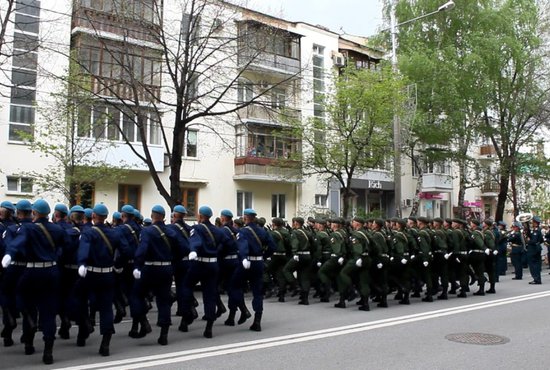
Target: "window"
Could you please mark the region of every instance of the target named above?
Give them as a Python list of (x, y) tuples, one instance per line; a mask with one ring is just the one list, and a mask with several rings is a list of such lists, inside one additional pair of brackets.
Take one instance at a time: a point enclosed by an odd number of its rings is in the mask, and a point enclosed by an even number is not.
[(34, 0), (16, 0), (15, 12), (19, 13), (38, 17), (40, 14), (40, 1)]
[(104, 106), (95, 106), (93, 109), (93, 137), (97, 139), (104, 138), (105, 136), (105, 117), (106, 117), (105, 113), (106, 107)]
[(138, 209), (140, 208), (141, 192), (141, 185), (136, 185), (118, 184), (118, 197), (119, 211), (124, 204), (130, 204)]
[(29, 194), (33, 192), (33, 179), (26, 177), (17, 177), (7, 176), (7, 188), (8, 192), (17, 193), (24, 193)]
[(236, 206), (238, 216), (242, 216), (243, 214), (244, 209), (251, 208), (253, 207), (253, 193), (251, 192), (241, 191), (237, 191), (237, 208)]
[(75, 194), (75, 203), (80, 205), (84, 208), (92, 208), (95, 204), (94, 200), (95, 196), (95, 184), (91, 182), (84, 182), (76, 185)]
[(161, 141), (160, 128), (160, 118), (157, 113), (151, 113), (150, 120), (150, 136), (149, 143), (153, 145), (160, 145)]
[(36, 97), (36, 91), (34, 90), (15, 87), (11, 87), (11, 104), (33, 105), (34, 102)]
[(13, 56), (12, 63), (13, 66), (32, 70), (36, 72), (37, 66), (37, 54), (35, 53), (23, 51), (15, 51)]
[(286, 218), (286, 195), (284, 194), (273, 194), (272, 197), (272, 208), (271, 216), (273, 217)]
[(250, 82), (239, 81), (238, 86), (238, 103), (242, 103), (249, 102), (254, 98), (253, 86), (254, 85)]
[(20, 123), (33, 124), (34, 122), (34, 116), (35, 108), (30, 106), (24, 106), (10, 105), (10, 122)]
[(196, 218), (198, 207), (197, 209), (198, 201), (198, 194), (199, 190), (196, 188), (192, 188), (182, 187), (181, 192), (182, 190), (182, 205), (186, 208), (187, 212), (187, 218)]
[(185, 149), (185, 156), (187, 157), (196, 158), (197, 156), (197, 141), (198, 131), (196, 130), (189, 130), (189, 128), (186, 132)]
[(327, 207), (327, 195), (323, 194), (316, 194), (315, 197), (315, 205), (321, 207)]
[(14, 35), (14, 49), (22, 50), (27, 51), (37, 51), (39, 43), (37, 36), (31, 35), (15, 32)]
[(134, 116), (132, 112), (131, 111), (127, 111), (122, 114), (122, 128), (123, 138), (127, 139), (130, 143), (131, 142), (135, 141), (135, 129)]
[(16, 30), (21, 31), (37, 34), (39, 33), (39, 18), (34, 17), (20, 14), (16, 12), (15, 17), (15, 26)]
[(286, 94), (285, 90), (279, 89), (274, 89), (271, 93), (271, 105), (273, 109), (284, 109), (286, 102)]
[(200, 17), (196, 15), (192, 15), (184, 12), (182, 19), (181, 26), (181, 41), (185, 43), (189, 36), (190, 43), (198, 43), (198, 39), (200, 28)]

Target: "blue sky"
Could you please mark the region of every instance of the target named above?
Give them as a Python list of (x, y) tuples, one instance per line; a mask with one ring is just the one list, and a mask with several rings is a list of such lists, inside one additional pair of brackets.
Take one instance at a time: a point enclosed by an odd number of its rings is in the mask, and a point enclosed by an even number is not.
[(375, 34), (377, 29), (381, 26), (382, 20), (382, 4), (381, 0), (249, 0), (247, 7), (292, 21), (302, 21), (313, 24), (319, 24), (329, 28), (333, 31), (340, 33), (341, 26), (345, 33), (364, 36), (369, 36)]

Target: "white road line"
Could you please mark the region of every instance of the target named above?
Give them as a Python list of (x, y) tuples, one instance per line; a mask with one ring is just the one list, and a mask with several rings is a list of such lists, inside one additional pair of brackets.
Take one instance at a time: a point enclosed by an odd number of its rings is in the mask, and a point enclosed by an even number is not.
[(297, 343), (327, 338), (409, 323), (441, 317), (478, 310), (536, 299), (550, 297), (550, 291), (541, 292), (473, 304), (408, 315), (362, 323), (338, 327), (307, 332), (244, 342), (195, 349), (114, 361), (76, 366), (63, 368), (63, 370), (86, 370), (91, 369), (114, 370), (120, 370), (142, 368), (184, 362), (204, 358), (249, 351)]

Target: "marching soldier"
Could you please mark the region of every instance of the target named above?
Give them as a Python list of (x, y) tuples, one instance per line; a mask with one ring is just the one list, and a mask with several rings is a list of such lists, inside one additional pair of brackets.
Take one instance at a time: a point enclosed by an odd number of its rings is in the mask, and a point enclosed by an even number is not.
[(286, 281), (284, 274), (284, 267), (288, 261), (288, 257), (290, 254), (291, 249), (290, 242), (290, 234), (284, 226), (284, 221), (280, 218), (273, 218), (272, 225), (271, 235), (276, 245), (276, 249), (267, 265), (268, 274), (272, 276), (278, 287), (278, 293), (277, 293), (279, 302), (284, 302), (285, 299)]
[(401, 298), (398, 303), (407, 305), (411, 303), (409, 298), (411, 286), (410, 263), (409, 240), (405, 231), (407, 223), (405, 219), (398, 219), (393, 226), (394, 229), (392, 241), (393, 244), (392, 251), (391, 271), (395, 277), (398, 288), (398, 294), (401, 293)]
[(514, 275), (513, 280), (522, 280), (523, 274), (523, 268), (522, 264), (523, 256), (525, 253), (526, 245), (522, 231), (521, 232), (522, 227), (521, 222), (515, 221), (512, 225), (512, 231), (507, 240), (511, 247), (510, 256), (512, 265), (514, 266)]
[(287, 263), (284, 268), (284, 273), (286, 281), (294, 288), (296, 285), (296, 279), (293, 274), (297, 272), (300, 294), (299, 304), (308, 306), (309, 302), (308, 298), (311, 282), (311, 274), (312, 262), (310, 236), (308, 231), (303, 228), (304, 222), (303, 218), (299, 217), (292, 218), (291, 247), (292, 258)]
[(456, 248), (453, 252), (453, 257), (456, 264), (457, 277), (460, 285), (460, 292), (456, 297), (463, 298), (467, 298), (468, 284), (468, 244), (470, 236), (467, 230), (463, 229), (467, 222), (460, 219), (453, 219), (452, 222), (453, 231), (455, 234), (458, 241)]
[(480, 222), (477, 220), (470, 220), (470, 227), (472, 231), (470, 235), (471, 240), (468, 260), (474, 271), (475, 277), (478, 282), (479, 290), (472, 294), (481, 296), (485, 295), (485, 282), (486, 280), (484, 275), (485, 271), (485, 257), (486, 251), (483, 233), (479, 230)]
[(28, 327), (25, 336), (25, 354), (34, 354), (34, 338), (37, 328), (37, 318), (40, 318), (40, 327), (42, 331), (45, 345), (42, 359), (45, 364), (53, 364), (53, 348), (56, 330), (56, 318), (59, 301), (59, 271), (57, 265), (57, 261), (66, 240), (64, 231), (59, 226), (49, 222), (48, 217), (51, 211), (50, 207), (45, 200), (40, 199), (35, 202), (32, 207), (34, 222), (22, 224), (18, 230), (15, 238), (6, 247), (6, 254), (1, 261), (4, 268), (8, 267), (14, 257), (22, 255), (26, 264), (26, 268), (19, 281), (18, 287), (23, 309), (23, 315)]
[(388, 308), (387, 297), (389, 288), (388, 285), (388, 274), (389, 260), (388, 247), (386, 242), (386, 238), (382, 231), (384, 225), (384, 221), (380, 219), (375, 219), (372, 225), (372, 235), (371, 239), (372, 241), (369, 253), (372, 259), (373, 268), (372, 269), (372, 278), (373, 282), (379, 302), (376, 306), (380, 307)]
[(329, 302), (332, 287), (332, 283), (338, 275), (344, 263), (346, 250), (346, 242), (348, 235), (342, 227), (344, 222), (343, 218), (336, 218), (331, 220), (330, 219), (332, 232), (330, 235), (331, 247), (331, 253), (330, 258), (321, 265), (319, 272), (319, 278), (323, 287), (323, 295), (321, 298), (321, 302)]
[(424, 217), (419, 217), (417, 220), (419, 229), (417, 238), (419, 250), (415, 263), (421, 279), (426, 284), (426, 290), (425, 297), (421, 300), (424, 302), (433, 302), (433, 289), (430, 263), (432, 262), (432, 241), (430, 233), (428, 230), (428, 219)]
[(433, 258), (433, 269), (432, 267), (434, 293), (436, 292), (439, 280), (441, 283), (442, 293), (436, 298), (443, 300), (448, 299), (448, 288), (449, 282), (447, 258), (446, 258), (448, 246), (447, 245), (447, 235), (443, 228), (443, 219), (435, 217), (433, 221), (434, 229), (432, 236)]
[(542, 263), (541, 258), (542, 244), (544, 240), (540, 226), (541, 220), (539, 216), (534, 216), (532, 220), (532, 226), (531, 230), (527, 244), (527, 259), (530, 273), (533, 279), (529, 284), (541, 284), (541, 275)]
[(499, 282), (499, 276), (505, 276), (507, 269), (507, 236), (507, 225), (504, 221), (500, 221), (496, 224), (498, 224), (498, 230), (499, 234), (497, 244), (496, 267), (496, 281)]
[(489, 278), (490, 288), (489, 290), (485, 291), (485, 293), (493, 294), (496, 293), (495, 289), (496, 281), (496, 275), (495, 271), (496, 267), (496, 257), (495, 252), (498, 253), (496, 249), (496, 239), (493, 228), (493, 222), (491, 221), (485, 220), (483, 224), (483, 228), (482, 230), (484, 238), (486, 259), (485, 260), (485, 270)]

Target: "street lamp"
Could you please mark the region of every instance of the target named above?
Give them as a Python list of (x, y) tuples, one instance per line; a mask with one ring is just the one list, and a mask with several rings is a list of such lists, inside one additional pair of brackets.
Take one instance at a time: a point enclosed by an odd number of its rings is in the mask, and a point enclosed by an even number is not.
[[(394, 184), (396, 215), (397, 217), (401, 217), (402, 186), (401, 181), (401, 157), (400, 153), (401, 149), (401, 136), (400, 119), (398, 115), (394, 113), (393, 122), (394, 148)], [(403, 25), (431, 16), (435, 14), (453, 9), (455, 6), (454, 0), (451, 0), (440, 6), (435, 11), (429, 12), (397, 24), (395, 10), (397, 0), (391, 0), (390, 23), (392, 55), (391, 61), (393, 71), (397, 73), (397, 28)]]

